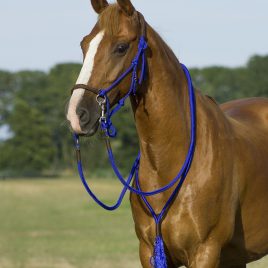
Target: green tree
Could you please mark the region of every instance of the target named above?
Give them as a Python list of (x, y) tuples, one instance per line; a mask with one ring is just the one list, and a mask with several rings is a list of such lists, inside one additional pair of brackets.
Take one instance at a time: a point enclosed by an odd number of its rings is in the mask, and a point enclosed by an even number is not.
[(53, 143), (56, 150), (53, 161), (55, 168), (59, 168), (63, 169), (70, 166), (74, 163), (73, 158), (73, 146), (70, 132), (68, 122), (67, 124), (65, 113), (71, 92), (71, 89), (75, 83), (81, 68), (81, 64), (58, 64), (50, 70), (47, 76), (49, 85), (48, 86), (43, 94), (43, 100), (42, 104), (40, 108), (42, 112), (46, 115), (46, 122), (49, 126), (53, 137)]
[(14, 108), (12, 114), (8, 119), (8, 123), (14, 136), (4, 142), (6, 143), (1, 144), (1, 148), (0, 169), (8, 171), (9, 174), (30, 175), (40, 174), (45, 168), (49, 168), (54, 153), (54, 149), (52, 141), (52, 137), (49, 128), (45, 125), (44, 117), (38, 110), (29, 106), (28, 103), (20, 99), (15, 99)]
[(254, 56), (249, 59), (247, 66), (247, 78), (246, 90), (246, 94), (249, 96), (268, 96), (268, 56)]
[(4, 71), (0, 71), (0, 126), (5, 124), (5, 121), (12, 109), (12, 103), (14, 95), (16, 88), (16, 82), (12, 73)]
[[(75, 170), (74, 152), (71, 135), (65, 116), (65, 108), (69, 100), (70, 90), (74, 84), (81, 68), (80, 64), (66, 64), (55, 65), (48, 73), (37, 71), (23, 71), (15, 73), (0, 70), (0, 126), (9, 126), (12, 136), (7, 140), (0, 140), (0, 173), (8, 170), (18, 174), (39, 173), (48, 169), (60, 171), (67, 169)], [(191, 69), (194, 85), (204, 93), (213, 97), (220, 103), (234, 99), (256, 96), (268, 97), (268, 56), (252, 56), (245, 67), (229, 68), (216, 66), (205, 68), (195, 68)], [(138, 151), (138, 141), (130, 103), (114, 117), (113, 122), (118, 130), (118, 136), (112, 143), (118, 164), (123, 171), (127, 172)], [(81, 139), (85, 166), (99, 174), (103, 174), (110, 170), (106, 155), (104, 143), (101, 138)]]

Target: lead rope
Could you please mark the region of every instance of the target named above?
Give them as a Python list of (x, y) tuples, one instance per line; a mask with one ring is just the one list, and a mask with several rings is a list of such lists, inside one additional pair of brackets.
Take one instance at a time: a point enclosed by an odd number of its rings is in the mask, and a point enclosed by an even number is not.
[[(191, 165), (195, 149), (196, 133), (196, 108), (194, 91), (190, 74), (187, 68), (182, 63), (182, 67), (186, 77), (188, 85), (191, 122), (191, 137), (189, 149), (184, 163), (177, 176), (169, 183), (165, 186), (153, 191), (145, 192), (141, 190), (138, 173), (140, 160), (140, 152), (134, 162), (127, 180), (124, 179), (116, 165), (109, 139), (115, 137), (117, 132), (111, 121), (112, 116), (120, 110), (124, 105), (125, 101), (131, 94), (135, 95), (137, 88), (137, 82), (141, 85), (145, 77), (146, 64), (145, 51), (147, 47), (147, 43), (142, 35), (139, 42), (138, 52), (129, 68), (108, 88), (100, 91), (96, 98), (96, 99), (99, 104), (101, 109), (100, 126), (102, 131), (105, 135), (105, 142), (110, 163), (117, 177), (124, 186), (117, 201), (112, 207), (105, 204), (100, 200), (97, 197), (89, 187), (84, 175), (80, 150), (79, 135), (73, 134), (77, 156), (77, 165), (80, 178), (87, 192), (98, 205), (109, 211), (117, 209), (121, 204), (127, 190), (140, 195), (155, 221), (156, 227), (156, 237), (154, 245), (154, 253), (150, 263), (156, 268), (167, 268), (167, 259), (165, 253), (164, 244), (161, 232), (161, 223), (173, 200), (178, 193), (185, 180)], [(127, 94), (121, 99), (113, 110), (110, 109), (110, 103), (107, 94), (113, 89), (132, 71), (132, 76), (131, 85)], [(160, 213), (161, 214), (156, 214), (146, 197), (155, 195), (164, 192), (176, 184), (177, 184), (173, 192)], [(137, 70), (141, 60), (141, 73), (139, 79), (137, 77)], [(134, 176), (136, 188), (130, 186)]]

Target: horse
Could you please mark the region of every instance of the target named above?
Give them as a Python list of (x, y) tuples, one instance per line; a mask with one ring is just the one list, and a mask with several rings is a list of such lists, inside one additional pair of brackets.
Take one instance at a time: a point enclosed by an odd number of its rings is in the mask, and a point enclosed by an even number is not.
[[(268, 253), (268, 98), (251, 98), (232, 101), (219, 105), (209, 97), (202, 94), (199, 90), (195, 88), (196, 102), (196, 143), (195, 152), (188, 175), (180, 191), (175, 197), (162, 223), (161, 228), (167, 259), (167, 266), (172, 268), (184, 266), (192, 268), (245, 268), (247, 263), (260, 259)], [(170, 48), (144, 19), (129, 0), (117, 0), (117, 3), (110, 4), (105, 0), (91, 0), (93, 8), (100, 16), (91, 33), (84, 37), (81, 43), (84, 59), (83, 65), (77, 81), (78, 86), (72, 93), (68, 106), (67, 117), (74, 132), (80, 135), (91, 136), (95, 134), (99, 126), (100, 110), (95, 96), (96, 88), (108, 88), (131, 63), (136, 52), (141, 31), (145, 26), (148, 45), (146, 52), (147, 69), (145, 81), (139, 86), (135, 95), (130, 96), (131, 103), (138, 135), (141, 154), (140, 158), (139, 177), (141, 190), (154, 190), (164, 186), (175, 176), (182, 165), (188, 150), (190, 126), (188, 84), (180, 63)], [(141, 264), (145, 268), (151, 267), (150, 258), (153, 253), (155, 234), (154, 220), (139, 195), (131, 194), (130, 199), (136, 234), (139, 240), (139, 251)], [(108, 95), (112, 107), (119, 99), (126, 95), (131, 82), (130, 74)], [(165, 192), (147, 198), (158, 214), (167, 201), (175, 186)]]

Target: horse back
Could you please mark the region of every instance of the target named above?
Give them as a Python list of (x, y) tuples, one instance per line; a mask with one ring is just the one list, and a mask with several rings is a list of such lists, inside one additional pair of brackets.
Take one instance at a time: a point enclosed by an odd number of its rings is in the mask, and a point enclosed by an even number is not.
[(220, 108), (224, 111), (225, 114), (235, 120), (254, 128), (261, 129), (268, 131), (268, 98), (248, 98), (246, 99), (241, 99), (228, 102), (221, 105), (220, 104)]

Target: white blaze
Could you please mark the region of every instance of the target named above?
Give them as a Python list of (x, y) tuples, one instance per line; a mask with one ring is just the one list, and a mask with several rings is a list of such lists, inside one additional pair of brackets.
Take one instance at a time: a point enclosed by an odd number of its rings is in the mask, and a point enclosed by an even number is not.
[[(104, 35), (104, 31), (101, 31), (91, 40), (81, 71), (77, 80), (76, 84), (85, 84), (87, 85), (91, 76), (94, 65), (94, 59)], [(81, 133), (81, 128), (79, 123), (79, 119), (76, 113), (77, 106), (84, 95), (85, 89), (79, 88), (81, 89), (78, 89), (74, 90), (70, 100), (68, 109), (67, 118), (70, 122), (73, 130), (77, 133)]]

